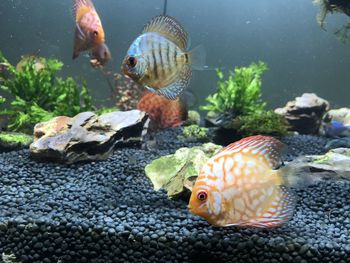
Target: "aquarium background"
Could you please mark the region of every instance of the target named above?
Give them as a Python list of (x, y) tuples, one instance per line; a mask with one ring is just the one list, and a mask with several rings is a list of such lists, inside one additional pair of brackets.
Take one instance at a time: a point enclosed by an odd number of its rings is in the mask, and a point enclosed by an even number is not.
[[(192, 47), (202, 43), (207, 51), (207, 64), (211, 67), (223, 67), (228, 70), (236, 66), (246, 66), (255, 61), (262, 60), (268, 64), (270, 70), (263, 75), (263, 97), (271, 108), (279, 107), (303, 92), (313, 92), (330, 101), (332, 107), (347, 106), (349, 101), (350, 65), (350, 46), (339, 41), (333, 33), (334, 29), (341, 26), (347, 18), (343, 15), (333, 14), (327, 18), (327, 31), (322, 30), (317, 23), (315, 18), (319, 10), (318, 6), (313, 5), (311, 0), (192, 0), (168, 0), (168, 14), (177, 18), (190, 34)], [(71, 8), (72, 1), (22, 0), (1, 0), (0, 5), (0, 49), (11, 63), (16, 63), (22, 55), (39, 51), (41, 56), (53, 57), (63, 61), (65, 66), (61, 73), (65, 76), (73, 75), (77, 79), (85, 79), (97, 105), (109, 105), (110, 90), (101, 72), (91, 68), (87, 57), (82, 56), (73, 62), (72, 55), (74, 25)], [(111, 50), (113, 58), (108, 65), (108, 70), (119, 72), (121, 61), (131, 43), (141, 31), (145, 23), (152, 17), (162, 13), (164, 0), (95, 0), (94, 4), (101, 18), (106, 34), (106, 42)], [(217, 77), (214, 70), (195, 71), (190, 88), (197, 98), (197, 106), (204, 103), (205, 97), (216, 90)]]

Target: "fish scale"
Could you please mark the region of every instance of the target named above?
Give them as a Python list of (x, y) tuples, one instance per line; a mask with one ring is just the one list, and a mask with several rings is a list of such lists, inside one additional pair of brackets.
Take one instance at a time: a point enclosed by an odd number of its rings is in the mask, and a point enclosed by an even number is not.
[[(190, 211), (203, 217), (213, 224), (219, 226), (228, 226), (232, 225), (246, 227), (274, 227), (279, 226), (289, 220), (292, 215), (295, 201), (294, 198), (286, 187), (281, 184), (284, 182), (281, 171), (274, 169), (281, 161), (279, 151), (283, 148), (283, 144), (274, 138), (266, 136), (252, 136), (234, 143), (224, 148), (210, 159), (202, 168), (194, 186), (192, 192), (189, 205)], [(198, 193), (204, 194), (207, 196), (205, 201), (198, 199)]]

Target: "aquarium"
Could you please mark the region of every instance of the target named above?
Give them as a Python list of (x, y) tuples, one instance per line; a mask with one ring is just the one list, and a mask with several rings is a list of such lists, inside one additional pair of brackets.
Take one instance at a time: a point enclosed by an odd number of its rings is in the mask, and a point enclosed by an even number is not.
[(1, 0), (0, 8), (0, 262), (250, 262), (349, 262), (350, 250), (350, 73), (350, 2), (342, 0), (223, 0), (219, 1), (181, 0), (103, 0), (43, 1)]

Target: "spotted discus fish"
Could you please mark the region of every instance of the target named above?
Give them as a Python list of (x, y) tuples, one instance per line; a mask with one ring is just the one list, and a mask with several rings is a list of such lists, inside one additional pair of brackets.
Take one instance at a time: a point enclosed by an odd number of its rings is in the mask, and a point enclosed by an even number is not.
[(110, 52), (108, 48), (105, 44), (105, 35), (100, 18), (96, 11), (94, 6), (91, 0), (74, 0), (73, 12), (74, 14), (76, 24), (74, 42), (73, 60), (79, 56), (80, 52), (87, 51), (91, 52), (92, 59), (96, 59), (101, 65), (106, 63), (111, 57)]
[(181, 25), (173, 18), (169, 16), (157, 16), (150, 21), (145, 27), (142, 34), (132, 43), (122, 63), (122, 69), (124, 74), (128, 76), (151, 91), (172, 100), (177, 98), (189, 84), (192, 68), (200, 69), (204, 67), (205, 54), (204, 49), (200, 46), (189, 52), (187, 51), (188, 45), (188, 35)]
[(193, 188), (189, 204), (189, 208), (191, 212), (204, 218), (210, 223), (217, 226), (232, 226), (270, 228), (280, 226), (289, 220), (292, 216), (295, 203), (295, 199), (286, 186), (289, 183), (283, 168), (277, 170), (282, 164), (280, 153), (283, 147), (282, 143), (276, 139), (266, 136), (257, 135), (245, 138), (229, 145), (212, 157), (202, 168)]
[(180, 126), (188, 117), (188, 113), (186, 104), (183, 99), (179, 97), (175, 100), (169, 100), (162, 96), (156, 94), (152, 92), (146, 91), (141, 98), (138, 103), (137, 108), (148, 113), (151, 121), (150, 124), (149, 129), (154, 131), (160, 129)]

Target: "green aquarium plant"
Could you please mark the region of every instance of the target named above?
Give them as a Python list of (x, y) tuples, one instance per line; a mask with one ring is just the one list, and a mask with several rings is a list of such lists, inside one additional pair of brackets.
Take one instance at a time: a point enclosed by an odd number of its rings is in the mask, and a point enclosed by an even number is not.
[(0, 65), (2, 65), (0, 72), (0, 88), (8, 94), (9, 101), (6, 109), (2, 110), (0, 114), (4, 114), (9, 115), (9, 130), (30, 132), (36, 123), (48, 120), (55, 116), (63, 115), (68, 116), (73, 116), (82, 111), (88, 111), (92, 110), (92, 99), (88, 92), (85, 81), (80, 85), (71, 77), (64, 79), (56, 76), (57, 72), (62, 69), (63, 63), (55, 59), (47, 59), (35, 56), (24, 56), (16, 67), (10, 64), (0, 51)]
[(206, 100), (208, 104), (201, 106), (201, 110), (205, 110), (219, 114), (229, 115), (233, 118), (237, 116), (244, 115), (264, 110), (265, 104), (261, 99), (261, 75), (268, 69), (264, 62), (259, 61), (258, 63), (253, 63), (248, 67), (236, 67), (233, 72), (231, 70), (227, 79), (225, 79), (222, 71), (218, 69), (217, 71), (217, 75), (219, 79), (217, 88), (217, 92), (212, 95), (209, 95)]
[(98, 115), (101, 115), (107, 113), (119, 111), (120, 110), (116, 107), (103, 107), (98, 109), (94, 112)]
[[(326, 30), (325, 25), (326, 25), (325, 20), (328, 14), (331, 13), (342, 13), (350, 17), (350, 5), (349, 1), (343, 0), (335, 0), (331, 1), (327, 0), (313, 0), (314, 4), (316, 4), (320, 6), (320, 11), (318, 14), (316, 18), (318, 23), (322, 29)], [(338, 39), (345, 43), (347, 42), (350, 36), (350, 19), (348, 18), (346, 22), (339, 28), (337, 28), (334, 32)]]
[(260, 134), (263, 135), (268, 135), (280, 137), (285, 136), (288, 132), (287, 128), (288, 126), (287, 122), (284, 117), (278, 114), (271, 110), (267, 111), (257, 112), (247, 115), (243, 115), (236, 118), (233, 123), (233, 126), (242, 137)]
[(179, 135), (179, 138), (189, 141), (200, 141), (205, 142), (209, 141), (208, 132), (208, 128), (197, 126), (199, 125), (194, 124), (189, 126), (184, 126), (182, 135)]
[(29, 146), (33, 141), (33, 136), (28, 135), (23, 133), (13, 132), (0, 132), (0, 151), (8, 151), (16, 149), (25, 148), (29, 147)]

